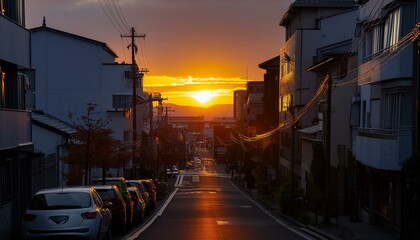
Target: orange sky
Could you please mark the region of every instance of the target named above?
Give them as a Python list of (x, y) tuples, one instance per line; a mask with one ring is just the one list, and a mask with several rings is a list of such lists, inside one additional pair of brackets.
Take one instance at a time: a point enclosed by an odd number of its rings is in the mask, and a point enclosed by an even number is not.
[[(204, 106), (223, 103), (231, 104), (233, 100), (232, 91), (238, 89), (244, 89), (246, 80), (263, 80), (263, 71), (258, 68), (258, 64), (276, 56), (284, 39), (284, 29), (278, 25), (288, 7), (293, 0), (135, 0), (26, 0), (26, 28), (40, 27), (44, 15), (46, 18), (47, 26), (106, 43), (119, 56), (117, 62), (130, 62), (129, 39), (119, 37), (128, 33), (133, 26), (138, 34), (145, 33), (147, 38), (135, 40), (140, 52), (137, 55), (137, 62), (141, 68), (149, 68), (144, 80), (144, 91), (159, 92), (169, 100), (165, 102), (183, 105)], [(205, 91), (210, 91), (200, 97), (215, 96), (204, 104), (191, 97), (194, 91)]]

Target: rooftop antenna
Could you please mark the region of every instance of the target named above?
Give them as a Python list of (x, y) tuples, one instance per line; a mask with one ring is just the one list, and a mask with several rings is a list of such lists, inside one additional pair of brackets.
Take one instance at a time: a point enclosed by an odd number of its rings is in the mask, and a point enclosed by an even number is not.
[(45, 27), (46, 27), (46, 19), (44, 15), (43, 20), (42, 26)]

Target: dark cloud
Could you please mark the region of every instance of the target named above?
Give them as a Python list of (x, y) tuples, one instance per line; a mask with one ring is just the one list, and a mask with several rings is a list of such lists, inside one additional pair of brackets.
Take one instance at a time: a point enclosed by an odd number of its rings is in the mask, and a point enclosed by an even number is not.
[[(121, 9), (129, 27), (134, 27), (138, 33), (146, 33), (146, 41), (137, 45), (141, 46), (140, 63), (151, 70), (150, 74), (155, 75), (218, 77), (244, 77), (248, 73), (249, 79), (262, 79), (262, 71), (258, 69), (258, 64), (276, 55), (284, 38), (283, 29), (278, 24), (292, 0), (148, 0), (114, 0), (115, 5)], [(105, 0), (32, 0), (26, 2), (26, 24), (28, 28), (40, 26), (42, 22), (42, 17), (46, 16), (48, 26), (105, 42), (120, 56), (119, 61), (130, 61), (126, 39), (120, 39), (121, 31), (110, 22), (109, 17), (119, 18), (116, 16), (107, 16), (103, 11)], [(102, 8), (99, 2), (103, 4)]]

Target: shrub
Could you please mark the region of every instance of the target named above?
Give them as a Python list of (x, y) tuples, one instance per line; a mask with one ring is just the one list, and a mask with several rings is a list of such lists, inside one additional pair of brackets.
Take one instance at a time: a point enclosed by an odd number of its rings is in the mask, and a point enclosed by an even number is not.
[(159, 182), (157, 185), (157, 193), (156, 191), (157, 198), (161, 199), (165, 197), (167, 190), (167, 183), (163, 182)]
[(268, 182), (264, 181), (258, 181), (255, 185), (256, 190), (257, 188), (257, 196), (260, 197), (267, 197), (270, 193), (270, 188)]
[(303, 213), (304, 208), (305, 204), (305, 198), (303, 189), (297, 188), (295, 188), (293, 192), (292, 187), (292, 185), (290, 181), (281, 185), (278, 191), (275, 195), (275, 199), (283, 213), (293, 216), (297, 216)]

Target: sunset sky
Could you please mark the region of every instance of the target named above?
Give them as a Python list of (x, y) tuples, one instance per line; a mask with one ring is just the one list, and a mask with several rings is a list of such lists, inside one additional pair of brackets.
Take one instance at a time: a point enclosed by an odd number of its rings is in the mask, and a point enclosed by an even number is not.
[(136, 55), (138, 66), (149, 70), (144, 79), (144, 91), (159, 92), (168, 99), (167, 103), (207, 107), (214, 104), (232, 104), (233, 100), (232, 90), (244, 89), (247, 80), (263, 80), (263, 72), (257, 65), (277, 55), (284, 40), (284, 28), (279, 25), (281, 18), (293, 0), (26, 0), (26, 28), (41, 27), (43, 17), (46, 17), (47, 26), (53, 28), (104, 42), (118, 55), (117, 61), (131, 63), (130, 49), (126, 49), (130, 42), (128, 38), (121, 38), (120, 34), (127, 35), (131, 27), (135, 28), (137, 34), (146, 34), (146, 38), (135, 40), (140, 52)]

